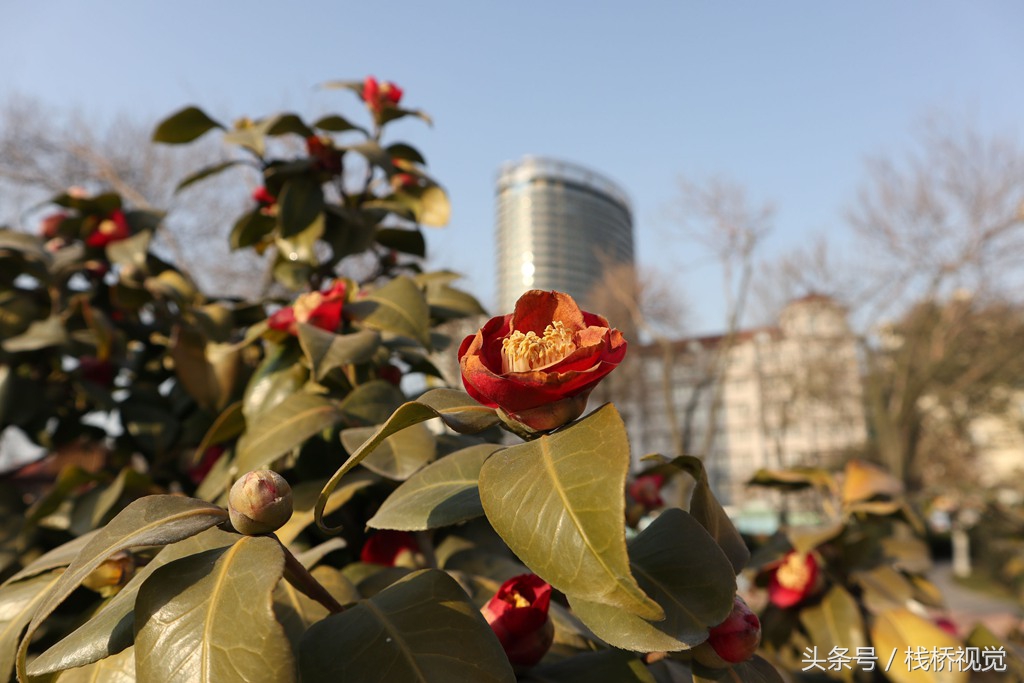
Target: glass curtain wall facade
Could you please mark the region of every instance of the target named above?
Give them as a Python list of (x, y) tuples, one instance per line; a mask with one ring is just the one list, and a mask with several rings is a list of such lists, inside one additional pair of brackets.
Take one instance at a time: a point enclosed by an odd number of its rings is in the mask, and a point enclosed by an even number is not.
[(500, 170), (497, 183), (497, 237), (498, 311), (510, 312), (519, 296), (529, 289), (557, 290), (566, 292), (585, 303), (587, 295), (600, 280), (606, 264), (633, 264), (634, 248), (631, 206), (627, 194), (611, 180), (579, 165), (547, 158), (529, 156), (520, 161), (507, 163)]

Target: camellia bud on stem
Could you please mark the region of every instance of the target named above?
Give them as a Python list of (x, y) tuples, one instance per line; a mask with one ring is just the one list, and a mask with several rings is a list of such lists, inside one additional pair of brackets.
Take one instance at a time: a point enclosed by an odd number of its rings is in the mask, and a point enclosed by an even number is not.
[(257, 535), (270, 533), (281, 527), (290, 519), (293, 510), (292, 493), (289, 484), (278, 473), (268, 470), (256, 470), (248, 473), (237, 480), (230, 490), (228, 509), (231, 523), (238, 532), (247, 535)]
[(529, 667), (537, 663), (547, 652), (553, 642), (554, 628), (548, 613), (552, 587), (537, 575), (525, 574), (506, 581), (491, 600), (482, 609), (483, 615), (497, 636), (511, 664), (516, 667)]

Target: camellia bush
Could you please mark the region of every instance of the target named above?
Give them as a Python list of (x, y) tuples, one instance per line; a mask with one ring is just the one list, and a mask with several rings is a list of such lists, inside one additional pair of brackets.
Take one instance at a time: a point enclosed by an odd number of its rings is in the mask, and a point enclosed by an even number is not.
[[(149, 248), (162, 215), (128, 207), (118, 195), (73, 189), (55, 199), (37, 234), (0, 231), (0, 427), (16, 426), (49, 455), (5, 476), (0, 601), (0, 675), (23, 681), (131, 681), (562, 682), (781, 681), (771, 664), (757, 655), (760, 620), (737, 594), (737, 576), (749, 559), (747, 548), (708, 487), (702, 463), (694, 457), (648, 456), (649, 479), (629, 481), (630, 447), (623, 421), (611, 403), (586, 412), (589, 393), (626, 356), (627, 344), (612, 323), (559, 292), (527, 291), (512, 312), (492, 318), (464, 341), (447, 337), (446, 323), (484, 313), (474, 298), (453, 286), (454, 274), (420, 270), (425, 243), (421, 227), (446, 223), (449, 200), (415, 147), (385, 140), (388, 123), (424, 113), (404, 108), (401, 88), (372, 79), (331, 84), (356, 94), (368, 125), (332, 113), (309, 123), (293, 112), (226, 126), (192, 106), (162, 121), (153, 139), (179, 145), (215, 133), (236, 151), (228, 160), (184, 178), (182, 188), (234, 167), (248, 168), (259, 185), (229, 235), (233, 249), (258, 251), (269, 262), (270, 296), (249, 302), (207, 296), (188, 275)], [(657, 503), (657, 485), (666, 477), (684, 477), (693, 489), (686, 509), (664, 508), (638, 533), (630, 525)], [(437, 358), (457, 357), (465, 390), (443, 386)]]

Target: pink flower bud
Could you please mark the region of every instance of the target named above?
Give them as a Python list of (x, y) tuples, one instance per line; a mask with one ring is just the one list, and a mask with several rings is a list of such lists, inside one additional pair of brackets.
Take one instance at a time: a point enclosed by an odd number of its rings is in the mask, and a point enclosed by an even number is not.
[(278, 473), (268, 470), (256, 470), (248, 473), (237, 480), (230, 490), (228, 510), (232, 525), (240, 533), (247, 535), (257, 535), (271, 533), (285, 524), (291, 517), (293, 508), (291, 487)]
[(553, 643), (554, 629), (548, 614), (552, 587), (535, 574), (525, 574), (510, 579), (501, 586), (495, 595), (482, 609), (482, 613), (501, 643), (511, 664), (520, 667), (532, 666), (541, 660)]

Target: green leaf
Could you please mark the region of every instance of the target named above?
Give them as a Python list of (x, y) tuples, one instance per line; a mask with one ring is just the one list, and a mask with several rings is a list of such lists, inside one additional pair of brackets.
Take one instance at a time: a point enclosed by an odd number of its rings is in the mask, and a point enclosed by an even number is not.
[(207, 166), (189, 175), (179, 183), (175, 189), (175, 193), (179, 192), (195, 183), (207, 178), (218, 174), (230, 168), (242, 164), (241, 160), (228, 160), (219, 163)]
[(20, 335), (3, 340), (0, 344), (5, 351), (12, 353), (38, 350), (66, 344), (68, 339), (64, 324), (59, 316), (51, 316), (43, 320), (31, 323), (27, 330)]
[(356, 683), (452, 683), (456, 681), (479, 683), (514, 683), (516, 679), (498, 640), (476, 607), (457, 583), (445, 573), (435, 570), (424, 570), (403, 578), (369, 600), (360, 602), (344, 613), (332, 615), (312, 626), (303, 638), (298, 655), (303, 683), (337, 682)]
[[(856, 652), (857, 648), (867, 646), (863, 622), (857, 601), (841, 586), (835, 585), (826, 595), (820, 604), (800, 610), (800, 620), (813, 643), (821, 653), (829, 653), (834, 648), (848, 648), (851, 653)], [(854, 669), (843, 669), (838, 675), (848, 682), (853, 680)], [(879, 652), (889, 652), (887, 649)]]
[(238, 472), (243, 473), (266, 467), (270, 462), (298, 446), (314, 435), (338, 423), (344, 415), (336, 402), (322, 396), (300, 391), (287, 397), (271, 411), (262, 412), (255, 424), (249, 423), (246, 433), (239, 439), (235, 465)]
[(173, 332), (170, 347), (170, 355), (174, 362), (175, 374), (185, 390), (202, 408), (211, 413), (218, 413), (231, 397), (240, 368), (240, 355), (238, 350), (227, 344), (212, 344), (196, 329), (178, 325)]
[(478, 517), (484, 514), (477, 486), (480, 469), (487, 458), (502, 447), (495, 444), (482, 444), (463, 449), (442, 458), (412, 476), (388, 496), (374, 516), (367, 521), (367, 525), (374, 528), (416, 531), (437, 528), (452, 525)]
[(706, 640), (709, 628), (724, 621), (733, 608), (736, 585), (730, 562), (707, 531), (689, 513), (674, 508), (663, 511), (629, 546), (630, 567), (641, 588), (665, 610), (666, 619), (653, 623), (612, 606), (570, 598), (570, 604), (578, 617), (597, 635), (616, 648), (641, 652), (686, 650)]
[(447, 225), (450, 219), (451, 206), (446, 192), (439, 185), (431, 184), (424, 187), (416, 186), (402, 188), (397, 195), (400, 201), (411, 209), (417, 222), (427, 226), (440, 227)]
[(264, 237), (273, 232), (277, 225), (277, 221), (274, 216), (264, 214), (261, 208), (257, 207), (241, 216), (235, 223), (229, 236), (230, 247), (235, 250), (255, 245), (262, 241)]
[(346, 309), (366, 327), (407, 337), (417, 340), (426, 348), (431, 348), (429, 308), (424, 294), (412, 279), (401, 275), (375, 291), (366, 298), (352, 303)]
[(498, 421), (495, 411), (480, 405), (464, 393), (451, 390), (439, 389), (426, 392), (419, 400), (402, 404), (371, 437), (352, 453), (326, 484), (319, 497), (315, 509), (315, 520), (320, 529), (328, 533), (338, 531), (326, 526), (323, 521), (324, 509), (328, 498), (341, 479), (365, 458), (389, 436), (407, 427), (439, 416), (450, 428), (461, 433), (475, 433), (494, 426)]
[(319, 119), (313, 123), (314, 128), (332, 132), (344, 132), (350, 130), (357, 130), (366, 133), (365, 129), (352, 123), (343, 117), (338, 115), (328, 115)]
[(324, 206), (323, 190), (321, 184), (313, 178), (304, 175), (292, 177), (285, 182), (279, 196), (279, 204), (278, 221), (281, 237), (288, 238), (298, 235), (311, 226), (322, 213)]
[(373, 380), (357, 387), (343, 400), (340, 407), (344, 412), (349, 423), (362, 426), (367, 426), (379, 424), (387, 420), (390, 416), (405, 400), (405, 396), (400, 389), (389, 382), (384, 380)]
[(752, 659), (725, 669), (710, 669), (695, 663), (693, 679), (694, 683), (710, 683), (714, 681), (725, 681), (729, 683), (781, 683), (785, 681), (771, 664), (763, 658), (755, 655)]
[(67, 567), (79, 554), (92, 537), (99, 531), (97, 530), (88, 533), (59, 546), (37, 558), (28, 565), (6, 580), (2, 585), (5, 586), (52, 569)]
[(621, 418), (612, 404), (607, 404), (569, 427), (526, 443), (501, 450), (487, 460), (481, 470), (479, 484), (480, 497), (488, 520), (501, 538), (531, 570), (571, 598), (613, 606), (649, 620), (664, 620), (666, 612), (639, 587), (630, 571), (625, 541), (625, 513), (624, 490), (630, 461), (628, 436)]
[(669, 461), (658, 455), (660, 461), (672, 467), (686, 471), (695, 479), (696, 483), (691, 499), (689, 512), (714, 538), (730, 560), (734, 569), (734, 573), (739, 574), (750, 558), (750, 552), (738, 531), (712, 492), (701, 460), (692, 456), (680, 456)]
[(153, 141), (171, 144), (180, 144), (190, 142), (198, 138), (213, 128), (225, 129), (223, 125), (209, 117), (205, 112), (194, 106), (189, 106), (173, 114), (159, 123), (153, 135)]
[(422, 258), (426, 257), (426, 245), (423, 235), (419, 230), (385, 227), (379, 227), (375, 233), (375, 239), (381, 246)]
[(427, 164), (421, 153), (415, 148), (410, 145), (403, 143), (396, 143), (388, 146), (386, 149), (388, 156), (393, 159), (400, 159), (422, 165)]
[[(362, 465), (373, 472), (393, 480), (404, 481), (435, 458), (437, 449), (436, 439), (428, 428), (420, 423), (409, 427), (385, 439), (374, 451), (362, 461)], [(348, 452), (356, 451), (360, 445), (376, 431), (376, 427), (362, 427), (345, 430), (341, 434), (342, 443)]]
[(251, 537), (245, 536), (228, 548), (208, 551), (177, 560), (158, 569), (140, 590), (136, 603), (136, 627), (137, 671), (140, 680), (167, 683), (216, 683), (242, 680), (254, 683), (285, 683), (296, 680), (295, 664), (286, 634), (274, 616), (272, 594), (283, 572), (284, 558), (279, 542), (271, 537)]
[(476, 298), (470, 294), (444, 284), (436, 284), (427, 288), (427, 300), (430, 307), (431, 316), (444, 321), (478, 315), (482, 316), (487, 313)]
[(209, 550), (228, 547), (239, 539), (238, 535), (211, 528), (183, 541), (166, 546), (144, 567), (94, 616), (70, 634), (33, 660), (28, 669), (30, 675), (35, 676), (86, 665), (110, 656), (134, 644), (134, 610), (137, 596), (141, 586), (158, 568), (178, 559)]
[(880, 613), (895, 608), (908, 607), (910, 602), (915, 598), (915, 589), (913, 584), (901, 573), (887, 565), (881, 565), (868, 571), (854, 572), (851, 577), (856, 584), (860, 585), (862, 592), (861, 600), (866, 608), (873, 613)]
[(244, 432), (246, 423), (242, 410), (242, 401), (236, 401), (221, 412), (210, 427), (195, 450), (193, 458), (193, 464), (198, 464), (209, 447), (235, 438)]
[[(314, 522), (314, 509), (319, 495), (326, 482), (322, 481), (301, 482), (293, 487), (293, 515), (275, 534), (284, 544), (291, 544), (305, 528)], [(353, 473), (343, 479), (333, 491), (327, 501), (324, 511), (325, 515), (330, 514), (344, 505), (359, 491), (379, 481), (377, 476), (369, 472), (363, 471)]]
[(176, 542), (195, 535), (226, 520), (228, 515), (224, 509), (198, 500), (172, 495), (153, 495), (133, 501), (91, 539), (39, 605), (22, 641), (18, 656), (18, 673), (21, 678), (25, 678), (25, 656), (33, 635), (42, 623), (80, 584), (88, 575), (114, 553), (134, 547), (146, 545), (163, 545)]
[(135, 666), (135, 655), (134, 648), (130, 648), (84, 667), (72, 669), (62, 672), (57, 679), (58, 683), (136, 683)]
[(247, 422), (252, 424), (264, 412), (271, 410), (288, 397), (299, 391), (308, 379), (308, 373), (300, 361), (302, 351), (293, 344), (284, 344), (272, 347), (267, 355), (257, 368), (244, 391), (242, 410)]
[(656, 683), (654, 678), (640, 659), (634, 655), (612, 650), (607, 650), (576, 655), (558, 663), (537, 666), (529, 670), (525, 676), (519, 679), (520, 683)]
[(57, 583), (64, 570), (58, 570), (44, 574), (40, 574), (28, 579), (4, 585), (0, 590), (0, 680), (11, 680), (11, 673), (15, 665), (19, 639), (22, 631), (29, 622), (44, 599)]
[[(914, 651), (923, 648), (928, 651), (938, 648), (947, 648), (951, 650), (963, 646), (961, 642), (932, 623), (916, 615), (904, 607), (887, 611), (876, 616), (870, 630), (872, 644), (878, 653), (906, 653), (908, 648)], [(941, 672), (917, 670), (911, 671), (900, 661), (896, 661), (886, 673), (887, 677), (895, 683), (917, 683), (921, 682), (942, 683), (967, 683), (968, 672), (948, 669)]]
[(361, 330), (348, 334), (336, 334), (305, 323), (298, 323), (299, 344), (309, 360), (315, 380), (321, 380), (332, 370), (340, 366), (368, 362), (380, 346), (380, 334), (372, 330)]
[(261, 123), (266, 135), (277, 136), (289, 133), (299, 135), (304, 138), (313, 136), (314, 132), (305, 124), (299, 116), (293, 113), (282, 113), (274, 116)]
[(389, 176), (395, 172), (395, 168), (388, 153), (375, 141), (369, 139), (368, 141), (350, 146), (345, 148), (356, 152), (363, 156), (371, 164), (382, 168)]
[[(297, 651), (302, 637), (311, 626), (328, 616), (328, 610), (319, 603), (306, 596), (286, 580), (279, 582), (274, 593), (274, 612), (285, 630), (292, 645), (293, 651)], [(317, 567), (311, 572), (313, 576), (342, 606), (357, 601), (360, 597), (354, 585), (350, 582), (334, 567)]]

